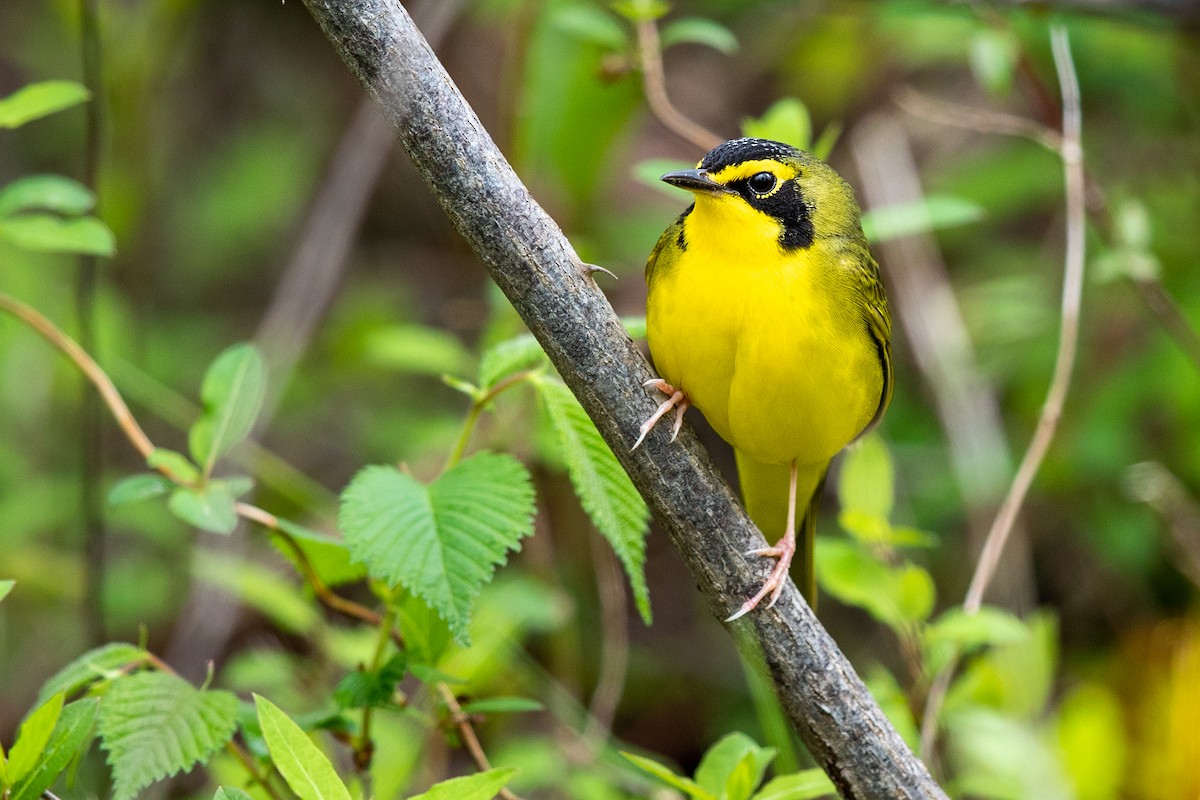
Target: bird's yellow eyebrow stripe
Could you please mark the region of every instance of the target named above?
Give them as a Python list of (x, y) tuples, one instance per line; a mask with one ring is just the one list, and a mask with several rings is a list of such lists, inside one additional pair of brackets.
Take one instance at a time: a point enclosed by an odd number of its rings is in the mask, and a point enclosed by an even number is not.
[(758, 159), (731, 165), (715, 172), (710, 172), (709, 177), (722, 184), (728, 184), (738, 180), (747, 178), (760, 172), (768, 172), (774, 174), (781, 184), (797, 176), (797, 171), (795, 167), (774, 160)]

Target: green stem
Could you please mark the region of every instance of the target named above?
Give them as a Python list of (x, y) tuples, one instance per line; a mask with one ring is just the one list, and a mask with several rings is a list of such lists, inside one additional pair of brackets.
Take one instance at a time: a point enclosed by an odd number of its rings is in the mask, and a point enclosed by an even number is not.
[[(373, 754), (373, 744), (371, 740), (371, 724), (374, 708), (369, 705), (363, 709), (361, 729), (354, 751), (354, 761), (364, 788), (364, 796), (370, 796), (370, 766)], [(372, 673), (381, 667), (389, 643), (392, 639), (392, 630), (395, 620), (395, 613), (390, 602), (385, 605), (385, 612), (380, 620), (376, 645), (369, 669)]]
[(478, 420), (488, 405), (502, 392), (542, 372), (542, 368), (535, 368), (514, 373), (501, 380), (482, 393), (476, 396), (468, 412), (459, 435), (443, 469), (443, 473), (456, 465), (461, 459), (465, 452)]

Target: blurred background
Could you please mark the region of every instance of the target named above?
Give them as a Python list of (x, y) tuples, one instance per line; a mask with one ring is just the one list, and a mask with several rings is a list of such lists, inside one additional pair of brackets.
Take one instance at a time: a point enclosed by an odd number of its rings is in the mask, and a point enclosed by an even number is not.
[[(1056, 20), (1068, 28), (1082, 92), (1088, 191), (1088, 256), (1079, 357), (1057, 436), (1033, 487), (988, 600), (1037, 622), (1041, 642), (975, 686), (1027, 732), (964, 737), (954, 758), (970, 760), (981, 740), (999, 746), (981, 760), (1040, 778), (1042, 789), (956, 786), (957, 794), (1000, 797), (1179, 798), (1200, 796), (1200, 344), (1200, 15), (1190, 3), (717, 2), (677, 0), (662, 21), (665, 87), (676, 109), (726, 139), (788, 97), (801, 108), (867, 209), (934, 196), (927, 221), (876, 238), (896, 317), (896, 396), (880, 430), (896, 466), (896, 522), (931, 534), (935, 544), (911, 555), (934, 574), (939, 608), (961, 603), (982, 538), (1037, 421), (1057, 351), (1064, 232), (1062, 163), (1038, 141), (999, 132), (995, 111), (1056, 129), (1061, 111), (1047, 25)], [(440, 376), (472, 377), (481, 349), (523, 330), (300, 2), (99, 2), (103, 85), (96, 212), (116, 233), (117, 256), (102, 261), (90, 289), (76, 258), (31, 254), (0, 242), (0, 287), (86, 340), (156, 444), (182, 449), (206, 365), (231, 343), (254, 339), (269, 361), (268, 417), (243, 462), (259, 479), (258, 505), (332, 531), (338, 493), (365, 463), (405, 463), (418, 476), (437, 474), (469, 403)], [(24, 327), (0, 317), (0, 574), (19, 586), (0, 608), (0, 741), (8, 742), (45, 677), (93, 644), (140, 639), (194, 681), (213, 659), (220, 686), (270, 692), (291, 711), (319, 708), (340, 631), (304, 604), (300, 582), (259, 536), (197, 534), (155, 503), (105, 509), (106, 489), (143, 465), (106, 414), (87, 414), (80, 375)], [(643, 314), (645, 256), (688, 199), (654, 184), (662, 160), (696, 162), (704, 150), (672, 133), (647, 107), (632, 25), (607, 4), (582, 0), (426, 0), (410, 10), (485, 126), (583, 257), (621, 276), (599, 281), (622, 316)], [(612, 556), (590, 527), (556, 458), (540, 443), (538, 409), (528, 396), (510, 396), (486, 418), (473, 446), (515, 452), (535, 471), (539, 528), (493, 586), (513, 606), (511, 647), (495, 657), (495, 679), (556, 686), (551, 710), (592, 702), (597, 685), (607, 686), (613, 734), (690, 770), (719, 734), (759, 726), (736, 653), (663, 536), (651, 530), (646, 561), (655, 624), (640, 622)], [(82, 76), (78, 4), (49, 1), (0, 4), (0, 96), (38, 80)], [(86, 174), (86, 114), (82, 106), (0, 135), (0, 184), (31, 173)], [(862, 673), (905, 673), (896, 639), (864, 612), (828, 601), (820, 616)], [(534, 717), (484, 730), (501, 764), (507, 750), (554, 765), (554, 725)], [(435, 773), (429, 745), (413, 748), (409, 774)], [(733, 466), (724, 443), (704, 434), (723, 465)], [(184, 781), (169, 792), (184, 797), (204, 784)], [(832, 501), (820, 529), (838, 530)], [(1047, 760), (1029, 767), (1030, 740)]]

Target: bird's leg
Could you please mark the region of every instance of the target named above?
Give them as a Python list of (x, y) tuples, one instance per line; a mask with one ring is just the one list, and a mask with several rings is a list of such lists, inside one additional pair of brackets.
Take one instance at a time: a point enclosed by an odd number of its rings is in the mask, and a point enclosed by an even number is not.
[(644, 383), (644, 387), (653, 387), (669, 397), (663, 401), (651, 417), (642, 424), (639, 430), (639, 437), (631, 449), (636, 449), (644, 440), (646, 436), (663, 416), (673, 408), (677, 409), (672, 431), (671, 442), (675, 440), (681, 428), (685, 411), (689, 406), (689, 402), (685, 393), (664, 380), (660, 379), (652, 379)]
[(796, 539), (795, 528), (797, 480), (798, 469), (797, 463), (793, 460), (790, 470), (788, 506), (785, 535), (773, 546), (750, 551), (745, 555), (754, 555), (775, 557), (778, 561), (760, 590), (725, 621), (731, 622), (751, 611), (769, 594), (771, 598), (766, 608), (771, 608), (779, 598), (787, 579), (790, 567), (796, 548)]

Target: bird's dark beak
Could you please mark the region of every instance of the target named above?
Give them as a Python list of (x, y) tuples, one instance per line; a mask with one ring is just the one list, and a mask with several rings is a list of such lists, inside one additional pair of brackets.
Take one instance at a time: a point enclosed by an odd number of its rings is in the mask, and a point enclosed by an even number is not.
[(667, 173), (659, 179), (669, 184), (689, 191), (710, 194), (732, 193), (732, 190), (710, 178), (705, 170), (699, 169), (688, 169)]

